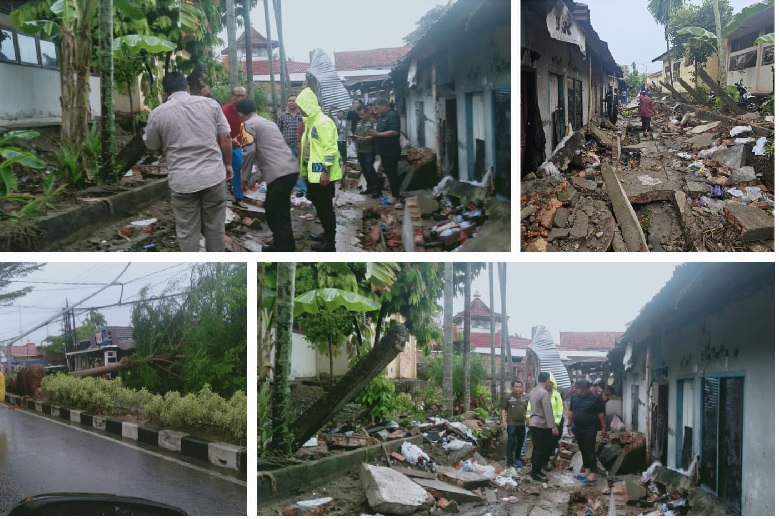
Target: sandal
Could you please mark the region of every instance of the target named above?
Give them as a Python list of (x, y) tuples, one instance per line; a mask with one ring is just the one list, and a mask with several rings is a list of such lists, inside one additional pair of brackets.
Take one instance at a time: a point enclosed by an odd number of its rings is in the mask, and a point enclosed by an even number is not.
[(574, 475), (575, 479), (576, 479), (583, 482), (588, 479), (582, 474), (581, 473)]
[(593, 486), (597, 484), (597, 480), (593, 480), (585, 478), (580, 479), (581, 483), (588, 486)]
[(396, 202), (392, 202), (390, 201), (390, 197), (385, 195), (381, 198), (380, 203), (383, 206), (395, 206)]

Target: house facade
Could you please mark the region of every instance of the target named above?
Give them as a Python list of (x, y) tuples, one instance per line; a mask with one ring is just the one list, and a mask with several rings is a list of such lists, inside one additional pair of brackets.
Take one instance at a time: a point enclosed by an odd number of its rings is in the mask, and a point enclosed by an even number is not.
[[(651, 61), (654, 63), (659, 61), (662, 65), (662, 70), (648, 77), (647, 80), (651, 85), (650, 80), (655, 82), (655, 87), (658, 91), (669, 93), (669, 90), (662, 86), (659, 81), (661, 80), (666, 83), (671, 85), (677, 92), (686, 93), (679, 81), (680, 78), (691, 86), (702, 85), (709, 89), (704, 82), (700, 79), (696, 73), (697, 62), (687, 62), (684, 57), (669, 59), (669, 52), (665, 52)], [(707, 59), (704, 65), (702, 63), (703, 68), (710, 77), (717, 78), (719, 73), (719, 64), (717, 54), (712, 54)], [(672, 71), (674, 80), (672, 84), (669, 82)]]
[(459, 0), (452, 3), (441, 17), (411, 49), (390, 73), (396, 106), (402, 122), (402, 130), (413, 146), (430, 148), (436, 152), (441, 176), (450, 175), (459, 180), (481, 180), (488, 171), (493, 171), (496, 191), (510, 198), (511, 144), (510, 125), (511, 103), (511, 6), (509, 0), (485, 0), (481, 2)]
[[(608, 357), (615, 372), (615, 386), (622, 397), (622, 415), (627, 428), (645, 433), (653, 457), (669, 468), (682, 472), (692, 471), (695, 463), (701, 486), (741, 515), (775, 515), (775, 465), (773, 424), (775, 417), (775, 332), (774, 327), (775, 275), (773, 263), (696, 263), (678, 266), (671, 280), (643, 309)], [(755, 424), (768, 424), (768, 431)]]
[(742, 79), (744, 85), (754, 93), (768, 94), (774, 92), (774, 43), (754, 43), (758, 37), (774, 33), (774, 5), (754, 14), (749, 18), (735, 31), (729, 35), (725, 42), (727, 70), (727, 85), (733, 85)]
[(607, 115), (607, 95), (616, 90), (623, 72), (613, 59), (606, 43), (600, 39), (591, 24), (588, 5), (568, 0), (547, 0), (521, 3), (521, 69), (522, 89), (521, 98), (522, 114), (521, 158), (523, 175), (535, 171), (540, 164), (550, 156), (557, 145), (568, 133), (585, 126), (592, 117)]
[(396, 47), (354, 51), (334, 52), (334, 65), (346, 88), (350, 93), (353, 99), (360, 99), (367, 103), (371, 98), (382, 97), (390, 98), (392, 92), (385, 84), (391, 70), (410, 51), (412, 47)]

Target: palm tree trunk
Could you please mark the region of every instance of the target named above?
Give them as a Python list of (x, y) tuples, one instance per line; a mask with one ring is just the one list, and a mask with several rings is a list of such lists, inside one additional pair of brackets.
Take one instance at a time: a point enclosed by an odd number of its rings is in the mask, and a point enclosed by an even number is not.
[(465, 294), (463, 346), (463, 394), (464, 412), (470, 411), (470, 355), (471, 343), (470, 338), (471, 314), (470, 310), (471, 300), (471, 263), (466, 262), (465, 267), (465, 277), (464, 290)]
[(281, 0), (273, 0), (274, 10), (276, 21), (279, 47), (280, 69), (281, 95), (281, 99), (286, 100), (289, 94), (289, 79), (287, 69), (285, 49), (283, 41), (282, 21)]
[(722, 30), (719, 5), (719, 0), (713, 0), (713, 5), (715, 25), (715, 29), (717, 41), (717, 49), (719, 70), (718, 79), (720, 87), (723, 88), (726, 86), (726, 68), (724, 46), (724, 42), (722, 36)]
[(236, 28), (235, 5), (234, 0), (226, 0), (225, 4), (226, 12), (226, 22), (228, 45), (228, 50), (229, 70), (231, 87), (234, 88), (239, 85), (239, 64), (237, 59), (236, 38)]
[(673, 87), (673, 63), (672, 56), (670, 50), (670, 42), (668, 34), (668, 27), (666, 23), (665, 30), (665, 37), (667, 48), (667, 53), (669, 65), (669, 74), (670, 80), (669, 84)]
[(442, 410), (444, 418), (450, 418), (453, 413), (453, 393), (452, 389), (453, 353), (452, 335), (453, 327), (453, 263), (447, 262), (444, 267), (444, 333), (443, 356), (443, 372), (442, 377), (443, 381), (443, 408)]
[(506, 389), (507, 364), (511, 363), (511, 351), (508, 339), (507, 320), (506, 295), (506, 263), (500, 263), (498, 266), (498, 272), (500, 291), (502, 312), (501, 333), (501, 366), (499, 395), (502, 395)]
[(495, 325), (494, 302), (494, 276), (493, 263), (488, 263), (489, 275), (489, 285), (490, 313), (490, 343), (491, 393), (493, 401), (497, 400), (496, 374), (495, 353)]
[(271, 100), (272, 106), (271, 113), (275, 122), (278, 118), (278, 109), (276, 87), (275, 88), (274, 70), (273, 47), (272, 45), (270, 17), (269, 11), (268, 0), (263, 0), (266, 25), (266, 34), (267, 50), (269, 65), (269, 70), (271, 94)]
[(243, 0), (243, 16), (246, 39), (245, 43), (246, 61), (246, 70), (247, 82), (246, 87), (248, 99), (253, 99), (254, 82), (253, 78), (252, 57), (252, 29), (250, 17), (250, 0)]
[(263, 343), (264, 328), (265, 324), (263, 320), (264, 310), (264, 300), (263, 296), (264, 290), (264, 282), (265, 264), (262, 262), (258, 262), (257, 267), (257, 343), (261, 352), (258, 356), (258, 373), (261, 384), (263, 379), (262, 360), (263, 356), (262, 353), (264, 342)]
[(333, 358), (333, 343), (331, 339), (328, 339), (329, 364), (329, 374), (330, 385), (332, 388), (334, 381)]
[(101, 122), (100, 126), (101, 144), (101, 162), (100, 175), (105, 182), (111, 183), (115, 182), (115, 124), (113, 96), (114, 74), (114, 66), (112, 45), (113, 41), (113, 0), (102, 0), (99, 5), (99, 58), (101, 78)]
[(274, 378), (271, 400), (271, 413), (274, 429), (272, 448), (281, 454), (287, 454), (292, 450), (289, 441), (289, 424), (287, 420), (289, 406), (292, 339), (296, 263), (277, 263), (276, 314), (276, 352)]

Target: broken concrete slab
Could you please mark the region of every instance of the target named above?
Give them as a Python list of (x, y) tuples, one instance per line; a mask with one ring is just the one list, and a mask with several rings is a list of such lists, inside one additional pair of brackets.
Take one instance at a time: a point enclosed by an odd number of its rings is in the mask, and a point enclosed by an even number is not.
[(362, 462), (360, 473), (360, 479), (367, 498), (369, 507), (376, 512), (389, 515), (410, 515), (424, 507), (431, 500), (426, 490), (409, 478), (389, 468), (372, 466)]
[(432, 493), (435, 498), (444, 497), (448, 499), (457, 501), (458, 503), (477, 502), (481, 502), (482, 498), (470, 491), (455, 485), (438, 480), (418, 479), (413, 479), (412, 481)]
[(436, 479), (436, 475), (432, 473), (406, 467), (398, 466), (393, 466), (392, 469), (400, 473), (413, 478)]
[(606, 148), (611, 149), (612, 147), (612, 135), (605, 131), (595, 126), (590, 126), (588, 133), (593, 136), (598, 143)]
[(585, 135), (582, 128), (567, 136), (560, 142), (549, 160), (558, 170), (563, 171), (567, 169), (568, 165), (575, 155), (577, 150), (585, 144)]
[(570, 232), (570, 237), (577, 240), (581, 239), (586, 238), (588, 231), (589, 218), (587, 214), (582, 211), (575, 210), (574, 215), (574, 225)]
[(711, 133), (702, 133), (683, 141), (691, 145), (694, 150), (704, 148), (708, 148), (711, 144), (714, 139), (715, 134)]
[(629, 251), (634, 252), (643, 251), (649, 251), (644, 234), (635, 212), (629, 202), (621, 184), (617, 177), (615, 167), (602, 168), (602, 173), (608, 194), (612, 204), (616, 218), (621, 230), (624, 241)]
[(688, 179), (686, 184), (687, 188), (687, 192), (692, 199), (696, 199), (702, 196), (707, 195), (711, 192), (711, 186), (704, 182), (689, 180)]
[(490, 479), (476, 472), (466, 472), (457, 470), (451, 467), (438, 467), (436, 471), (437, 479), (469, 490), (482, 487), (489, 486)]
[(571, 187), (566, 188), (568, 189), (563, 190), (557, 195), (557, 199), (564, 204), (562, 206), (571, 207), (575, 206), (578, 201), (579, 197), (579, 192)]
[(691, 134), (701, 134), (707, 132), (716, 128), (721, 124), (721, 121), (713, 121), (713, 122), (705, 124), (700, 125), (693, 128), (688, 132)]
[(673, 198), (673, 193), (678, 187), (678, 183), (668, 178), (664, 171), (641, 170), (643, 171), (634, 171), (629, 174), (617, 174), (627, 198), (632, 204), (642, 204), (659, 201), (669, 201)]
[(535, 214), (537, 210), (536, 206), (532, 205), (529, 205), (522, 209), (521, 214), (521, 220), (524, 220)]
[(325, 497), (318, 499), (299, 501), (293, 505), (290, 505), (283, 510), (281, 515), (286, 516), (321, 516), (326, 515), (333, 509), (334, 505), (333, 497)]
[(570, 229), (564, 228), (566, 229), (557, 228), (553, 228), (549, 233), (547, 237), (547, 242), (551, 242), (557, 239), (566, 238), (570, 235)]
[[(454, 465), (457, 461), (461, 461), (466, 459), (476, 448), (474, 445), (470, 444), (460, 449), (449, 451), (447, 455), (447, 460), (449, 465)], [(542, 242), (546, 245), (546, 239), (541, 238)]]
[(723, 211), (728, 221), (738, 229), (740, 230), (742, 240), (746, 242), (751, 241), (771, 240), (774, 236), (774, 218), (764, 210), (757, 207), (734, 204), (724, 207)]
[(595, 191), (597, 188), (597, 182), (590, 180), (578, 177), (571, 178), (571, 183), (576, 186), (582, 189), (589, 191)]
[(559, 228), (563, 228), (567, 227), (567, 221), (570, 214), (570, 209), (565, 207), (560, 207), (555, 214), (553, 222), (554, 226)]
[(735, 145), (728, 147), (720, 147), (712, 154), (711, 159), (716, 161), (725, 166), (731, 169), (736, 170), (744, 166), (745, 160), (744, 145)]
[(756, 172), (752, 166), (744, 166), (733, 171), (731, 178), (732, 182), (751, 182), (757, 180)]
[(647, 493), (646, 489), (643, 485), (636, 481), (631, 479), (624, 480), (627, 496), (627, 501), (637, 501), (641, 499), (646, 497)]

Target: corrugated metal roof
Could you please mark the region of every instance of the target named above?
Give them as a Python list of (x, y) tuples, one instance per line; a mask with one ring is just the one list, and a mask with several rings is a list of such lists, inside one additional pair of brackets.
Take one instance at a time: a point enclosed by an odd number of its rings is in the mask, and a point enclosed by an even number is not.
[(324, 113), (329, 115), (332, 107), (338, 110), (349, 110), (352, 103), (351, 99), (328, 55), (321, 49), (314, 49), (311, 53), (311, 64), (308, 72), (317, 79), (318, 89), (317, 95), (322, 109)]
[(532, 331), (532, 340), (527, 350), (534, 354), (534, 362), (536, 365), (536, 373), (543, 371), (549, 372), (555, 377), (559, 391), (563, 392), (570, 390), (571, 386), (570, 376), (561, 359), (560, 353), (554, 341), (550, 332), (543, 326), (535, 326)]

